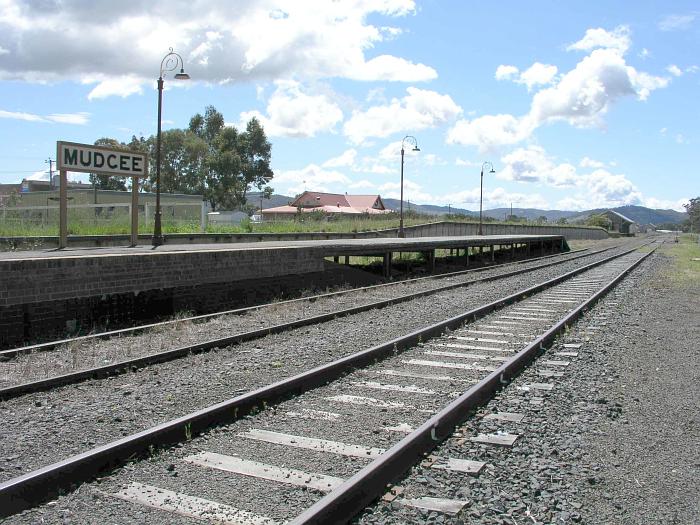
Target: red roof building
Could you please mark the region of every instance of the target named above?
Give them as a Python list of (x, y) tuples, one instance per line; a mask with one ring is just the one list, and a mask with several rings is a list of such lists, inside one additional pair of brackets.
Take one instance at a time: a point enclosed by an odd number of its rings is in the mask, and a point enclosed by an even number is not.
[(352, 215), (358, 215), (367, 214), (371, 215), (391, 213), (391, 210), (386, 209), (380, 195), (356, 195), (323, 193), (306, 191), (288, 205), (269, 208), (262, 210), (263, 217), (266, 219), (287, 217), (288, 218), (300, 213), (307, 213), (320, 212), (329, 214)]

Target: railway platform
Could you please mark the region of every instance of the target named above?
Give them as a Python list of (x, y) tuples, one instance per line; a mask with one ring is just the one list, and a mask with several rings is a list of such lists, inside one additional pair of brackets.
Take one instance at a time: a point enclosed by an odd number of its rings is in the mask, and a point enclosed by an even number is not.
[(33, 339), (37, 330), (74, 331), (93, 322), (124, 324), (133, 319), (147, 319), (182, 311), (208, 312), (223, 304), (252, 302), (258, 294), (268, 296), (315, 285), (325, 286), (324, 275), (331, 259), (336, 263), (347, 262), (354, 256), (382, 258), (385, 277), (390, 275), (394, 253), (422, 253), (431, 271), (434, 267), (436, 256), (442, 250), (462, 258), (466, 267), (476, 258), (494, 260), (496, 256), (539, 255), (569, 250), (566, 240), (562, 235), (488, 235), (475, 236), (275, 241), (222, 244), (179, 245), (88, 248), (74, 248), (0, 253), (0, 333), (4, 340), (0, 346), (12, 346)]

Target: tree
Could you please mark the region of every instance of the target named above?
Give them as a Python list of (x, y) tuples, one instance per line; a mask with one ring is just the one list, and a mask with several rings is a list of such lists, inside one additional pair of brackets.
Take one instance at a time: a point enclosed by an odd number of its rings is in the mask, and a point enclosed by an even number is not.
[(556, 224), (561, 225), (565, 225), (569, 223), (565, 217), (559, 217), (561, 218), (557, 219)]
[[(161, 192), (167, 192), (203, 195), (214, 210), (224, 208), (232, 209), (245, 207), (247, 192), (252, 188), (260, 189), (272, 179), (273, 173), (270, 168), (271, 146), (259, 121), (254, 118), (248, 122), (245, 131), (239, 132), (234, 126), (227, 126), (223, 115), (212, 106), (208, 106), (203, 115), (198, 113), (191, 118), (187, 129), (171, 129), (161, 133)], [(149, 178), (143, 186), (150, 191), (155, 191), (156, 138), (152, 137), (135, 145), (149, 149), (151, 165)]]
[(260, 189), (272, 179), (273, 173), (270, 168), (271, 146), (259, 121), (253, 117), (247, 124), (246, 129), (242, 134), (234, 126), (226, 126), (223, 115), (210, 105), (206, 108), (204, 116), (197, 114), (190, 120), (189, 131), (206, 144), (206, 154), (200, 169), (200, 178), (204, 181), (203, 194), (210, 203), (213, 209), (222, 208), (241, 208), (245, 206), (247, 193), (250, 188)]
[(689, 203), (683, 205), (688, 215), (688, 219), (690, 230), (695, 233), (700, 233), (700, 197), (690, 199)]
[(589, 216), (586, 220), (585, 224), (589, 226), (593, 226), (605, 228), (605, 229), (609, 229), (611, 225), (611, 220), (604, 215), (594, 214)]
[[(127, 191), (126, 178), (118, 176), (104, 174), (90, 173), (89, 178), (90, 183), (94, 185), (96, 189), (108, 190)], [(95, 141), (94, 145), (104, 147), (120, 149), (124, 149), (126, 145), (112, 138), (103, 137)]]
[(542, 224), (547, 223), (548, 220), (546, 216), (542, 215), (538, 217), (537, 217), (535, 221), (538, 224)]
[[(172, 129), (161, 133), (161, 163), (160, 190), (165, 193), (204, 194), (204, 182), (201, 175), (202, 169), (207, 152), (207, 144), (197, 136), (189, 131), (178, 129)], [(156, 169), (156, 141), (152, 138), (150, 142), (150, 152), (151, 167), (149, 171), (149, 180), (144, 186), (147, 191), (155, 191)]]

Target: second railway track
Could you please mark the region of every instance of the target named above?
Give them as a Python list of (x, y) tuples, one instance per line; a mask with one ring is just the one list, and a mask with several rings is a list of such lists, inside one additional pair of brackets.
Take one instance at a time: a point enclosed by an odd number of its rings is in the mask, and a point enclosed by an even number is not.
[[(253, 485), (261, 482), (258, 478), (296, 480), (315, 489), (296, 496), (285, 487), (274, 500), (288, 502), (272, 515), (262, 513), (260, 519), (288, 519), (301, 512), (298, 522), (331, 523), (329, 508), (341, 508), (346, 519), (350, 511), (338, 502), (352, 500), (363, 505), (349, 487), (361, 476), (364, 497), (375, 498), (377, 487), (384, 487), (386, 476), (395, 477), (398, 471), (385, 472), (378, 477), (379, 468), (366, 470), (377, 461), (397, 461), (384, 453), (391, 445), (397, 433), (411, 432), (401, 443), (410, 438), (409, 453), (419, 455), (429, 449), (429, 444), (444, 437), (458, 418), (446, 408), (426, 421), (426, 410), (432, 413), (445, 404), (454, 411), (454, 403), (472, 403), (483, 395), (466, 386), (476, 381), (486, 382), (487, 390), (508, 379), (567, 323), (572, 321), (586, 304), (604, 293), (614, 278), (619, 280), (634, 262), (641, 260), (635, 252), (578, 276), (568, 275), (574, 284), (563, 283), (534, 297), (537, 289), (524, 291), (481, 308), (344, 359), (324, 370), (316, 369), (306, 375), (278, 383), (269, 390), (262, 389), (220, 405), (127, 438), (115, 448), (101, 447), (51, 469), (32, 473), (4, 483), (0, 488), (0, 502), (9, 504), (37, 494), (48, 494), (74, 481), (86, 479), (99, 472), (100, 468), (148, 450), (148, 446), (189, 439), (211, 425), (236, 419), (254, 406), (260, 407), (325, 382), (354, 368), (421, 341), (426, 342), (385, 361), (379, 366), (312, 392), (287, 404), (281, 421), (321, 421), (334, 427), (328, 434), (337, 439), (309, 440), (292, 432), (269, 431), (276, 423), (264, 419), (278, 417), (273, 412), (265, 412), (258, 423), (269, 428), (228, 428), (206, 434), (180, 450), (170, 453), (162, 461), (176, 461), (165, 468), (173, 480), (172, 472), (197, 472), (197, 468), (180, 470), (180, 463), (201, 465), (203, 475), (193, 474), (193, 479), (230, 479), (231, 470), (252, 480)], [(244, 506), (231, 494), (225, 497), (225, 503), (212, 503), (222, 499), (194, 498), (184, 490), (187, 486), (183, 475), (168, 488), (147, 484), (149, 468), (139, 468), (140, 475), (129, 476), (130, 470), (115, 477), (113, 483), (121, 484), (120, 490), (107, 483), (105, 500), (112, 501), (117, 498), (135, 501), (175, 513), (156, 512), (152, 517), (156, 522), (171, 523), (188, 508), (193, 512), (203, 512), (199, 519), (216, 514), (223, 522)], [(299, 443), (311, 443), (312, 455), (328, 456), (329, 446), (336, 456), (344, 457), (343, 446), (351, 444), (365, 434), (367, 443), (374, 443), (360, 462), (379, 454), (375, 462), (359, 470), (357, 460), (339, 462), (345, 466), (335, 475), (314, 476), (315, 470), (288, 469), (289, 464), (297, 461), (297, 454), (285, 449), (286, 466), (280, 470), (273, 465), (259, 465), (269, 456), (263, 451), (257, 459), (236, 457), (228, 450), (216, 452), (202, 450), (203, 443), (221, 438), (226, 441), (257, 442), (293, 445), (294, 449), (309, 450)], [(384, 414), (382, 423), (391, 423), (389, 414), (402, 414), (402, 419), (393, 430), (382, 427), (365, 428), (369, 420), (365, 419), (365, 425), (332, 425), (339, 417), (343, 423), (359, 414), (379, 411)], [(335, 488), (329, 496), (342, 498), (329, 506), (319, 496), (331, 487)], [(460, 465), (459, 469), (475, 469), (476, 465), (442, 458), (442, 464)], [(522, 301), (476, 322), (476, 318), (516, 300)], [(433, 388), (400, 384), (406, 381), (432, 381)], [(438, 336), (445, 329), (460, 330), (428, 343), (429, 338)], [(237, 484), (243, 496), (247, 493), (246, 482)], [(554, 375), (561, 363), (551, 363)], [(392, 393), (402, 396), (400, 401), (391, 399)], [(207, 496), (216, 495), (216, 489), (208, 489)], [(462, 329), (462, 322), (475, 319)], [(193, 447), (200, 448), (199, 453), (191, 453)], [(124, 477), (135, 478), (125, 484)], [(238, 435), (253, 430), (252, 435)], [(315, 502), (311, 509), (302, 509)], [(258, 477), (261, 470), (268, 473)], [(545, 287), (556, 286), (555, 281)], [(331, 404), (339, 409), (328, 409)], [(152, 463), (163, 463), (160, 458)], [(297, 380), (297, 386), (288, 383)]]

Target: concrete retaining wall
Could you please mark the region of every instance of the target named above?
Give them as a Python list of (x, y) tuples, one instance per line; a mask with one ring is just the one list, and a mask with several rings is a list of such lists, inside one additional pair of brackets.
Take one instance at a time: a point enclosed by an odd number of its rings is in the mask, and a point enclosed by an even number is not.
[[(503, 224), (483, 223), (483, 235), (562, 235), (568, 240), (577, 239), (604, 239), (609, 237), (607, 231), (601, 228), (576, 228), (560, 226)], [(478, 234), (478, 224), (454, 222), (439, 222), (429, 224), (405, 227), (406, 237), (466, 236)]]

